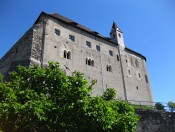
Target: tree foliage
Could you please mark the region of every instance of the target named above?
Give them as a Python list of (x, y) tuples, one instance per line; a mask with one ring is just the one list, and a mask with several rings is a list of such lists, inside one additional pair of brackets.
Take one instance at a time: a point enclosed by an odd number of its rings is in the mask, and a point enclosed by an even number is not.
[(112, 88), (107, 88), (102, 97), (103, 97), (103, 99), (108, 101), (114, 99), (115, 99), (116, 95), (116, 91)]
[(114, 90), (109, 89), (105, 92), (103, 96), (96, 97), (92, 97), (91, 94), (94, 82), (89, 86), (87, 81), (82, 73), (78, 72), (74, 72), (72, 76), (66, 76), (60, 68), (59, 63), (49, 63), (48, 67), (42, 68), (35, 66), (32, 68), (26, 68), (22, 66), (19, 66), (17, 71), (12, 73), (8, 82), (3, 81), (2, 77), (0, 75), (0, 126), (3, 131), (51, 131), (51, 132), (58, 131), (106, 131), (129, 132), (133, 132), (137, 124), (138, 117), (135, 113), (133, 108), (125, 102), (121, 101), (111, 100), (114, 98), (115, 94)]
[(159, 110), (163, 110), (164, 112), (165, 108), (164, 110), (165, 107), (162, 103), (158, 102), (155, 104), (155, 109)]
[(175, 102), (171, 101), (169, 101), (168, 104), (169, 109), (171, 112), (175, 111)]

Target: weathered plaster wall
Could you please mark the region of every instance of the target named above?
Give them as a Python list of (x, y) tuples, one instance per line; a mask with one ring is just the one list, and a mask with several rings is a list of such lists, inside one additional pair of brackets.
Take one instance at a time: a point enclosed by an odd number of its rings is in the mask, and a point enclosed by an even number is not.
[(175, 112), (167, 112), (161, 111), (145, 110), (136, 110), (136, 112), (139, 116), (140, 120), (139, 119), (139, 124), (136, 132), (175, 132)]

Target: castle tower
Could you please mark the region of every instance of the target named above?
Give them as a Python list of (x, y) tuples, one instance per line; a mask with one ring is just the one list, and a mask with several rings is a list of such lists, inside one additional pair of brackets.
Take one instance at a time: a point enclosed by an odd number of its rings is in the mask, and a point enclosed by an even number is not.
[(112, 41), (113, 42), (119, 44), (119, 46), (123, 47), (124, 49), (125, 47), (123, 37), (123, 33), (122, 32), (117, 25), (116, 22), (113, 22), (112, 29), (111, 27), (110, 37)]

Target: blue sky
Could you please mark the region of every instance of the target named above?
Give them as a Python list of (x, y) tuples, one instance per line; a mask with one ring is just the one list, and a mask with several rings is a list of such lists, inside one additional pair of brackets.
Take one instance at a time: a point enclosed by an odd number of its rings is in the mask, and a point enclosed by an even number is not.
[(58, 13), (86, 26), (91, 29), (96, 31), (105, 36), (109, 36), (109, 34), (113, 21), (116, 21), (121, 30), (123, 31), (125, 44), (128, 47), (142, 54), (147, 57), (147, 66), (149, 73), (154, 100), (154, 101), (167, 102), (171, 100), (175, 101), (175, 55), (175, 0), (107, 0), (39, 0), (0, 0), (0, 15), (1, 19), (0, 24), (0, 59), (12, 46), (33, 24), (42, 10), (48, 13)]

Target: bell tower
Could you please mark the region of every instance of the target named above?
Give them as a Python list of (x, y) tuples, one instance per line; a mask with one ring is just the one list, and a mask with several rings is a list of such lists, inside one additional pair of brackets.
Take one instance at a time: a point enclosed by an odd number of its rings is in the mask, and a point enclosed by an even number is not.
[(123, 37), (123, 33), (122, 32), (117, 25), (116, 22), (113, 22), (113, 23), (110, 34), (111, 41), (115, 43), (120, 44), (118, 45), (124, 48), (125, 48)]

